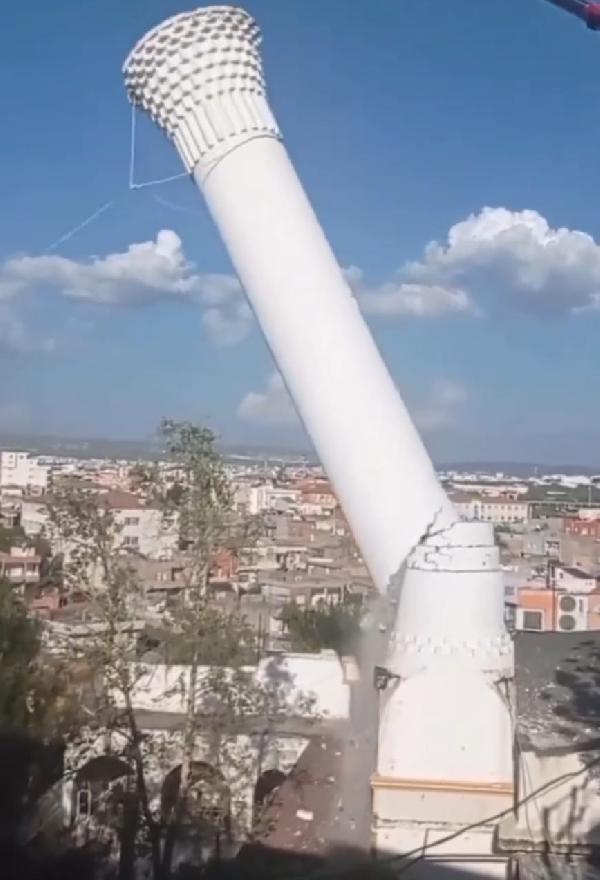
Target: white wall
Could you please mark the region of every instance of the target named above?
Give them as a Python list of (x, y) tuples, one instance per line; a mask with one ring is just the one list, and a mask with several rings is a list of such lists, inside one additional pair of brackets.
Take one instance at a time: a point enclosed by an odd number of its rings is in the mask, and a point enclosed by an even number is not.
[(49, 515), (47, 505), (33, 501), (24, 501), (21, 504), (21, 524), (25, 532), (28, 537), (35, 537), (39, 535), (41, 531), (47, 528), (49, 523)]
[[(350, 690), (344, 679), (344, 670), (335, 652), (325, 651), (318, 654), (289, 654), (261, 660), (258, 667), (248, 667), (248, 671), (252, 672), (255, 683), (264, 687), (265, 693), (272, 692), (277, 701), (277, 709), (292, 717), (302, 717), (326, 719), (343, 719), (349, 716)], [(185, 708), (186, 683), (189, 678), (189, 666), (147, 665), (143, 674), (139, 677), (133, 697), (134, 708), (138, 711), (183, 712)], [(198, 680), (208, 677), (210, 672), (209, 667), (201, 667)], [(120, 696), (116, 692), (115, 699), (119, 703)]]
[(170, 524), (166, 523), (160, 510), (142, 508), (127, 510), (113, 510), (116, 522), (120, 528), (119, 543), (126, 549), (137, 552), (151, 559), (157, 559), (163, 557), (169, 557), (177, 549), (178, 541), (178, 531), (175, 523)]
[(1, 451), (0, 456), (0, 486), (17, 486), (23, 489), (41, 493), (47, 490), (49, 481), (50, 466), (40, 464), (37, 459), (26, 452), (16, 451)]

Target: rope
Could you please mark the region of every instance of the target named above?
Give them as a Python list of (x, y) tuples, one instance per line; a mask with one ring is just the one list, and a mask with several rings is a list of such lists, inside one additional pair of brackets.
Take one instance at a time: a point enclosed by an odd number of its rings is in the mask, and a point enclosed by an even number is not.
[(129, 171), (129, 190), (137, 190), (174, 181), (189, 176), (187, 171), (159, 179), (151, 180), (146, 182), (138, 183), (134, 183), (135, 161), (136, 123), (136, 109), (132, 103), (131, 114), (130, 156)]
[(204, 217), (203, 213), (199, 210), (194, 209), (183, 205), (179, 205), (164, 198), (152, 192), (152, 199), (161, 205), (175, 211), (182, 213), (191, 214), (189, 215)]
[[(159, 179), (138, 183), (134, 182), (135, 161), (136, 116), (134, 104), (132, 105), (131, 122), (131, 131), (128, 191), (142, 189), (167, 183), (189, 176), (187, 171)], [(82, 221), (43, 249), (42, 253), (47, 253), (54, 250), (62, 244), (69, 240), (79, 232), (97, 219), (118, 201), (113, 199), (105, 203)], [(195, 214), (201, 214), (191, 209), (177, 206), (154, 196), (157, 201), (172, 209)]]
[(65, 233), (55, 241), (44, 249), (43, 253), (49, 252), (55, 249), (62, 244), (70, 239), (76, 234), (100, 216), (111, 207), (115, 204), (115, 200), (111, 200), (103, 205), (95, 211), (88, 217), (69, 231)]

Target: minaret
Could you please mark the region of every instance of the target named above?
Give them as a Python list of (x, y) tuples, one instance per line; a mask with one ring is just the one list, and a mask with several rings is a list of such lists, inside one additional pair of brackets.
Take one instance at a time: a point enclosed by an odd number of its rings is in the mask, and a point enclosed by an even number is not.
[(259, 47), (260, 31), (248, 13), (236, 8), (217, 6), (177, 15), (147, 34), (134, 48), (123, 68), (131, 102), (147, 111), (172, 140), (198, 186), (217, 225), (280, 372), (334, 488), (378, 589), (383, 592), (405, 557), (428, 530), (434, 531), (455, 520), (454, 512), (438, 482), (431, 463), (291, 163), (266, 98)]
[[(381, 694), (378, 767), (372, 780), (374, 841), (379, 850), (407, 851), (492, 814), (509, 804), (512, 790), (511, 724), (506, 685), (512, 674), (512, 648), (503, 624), (503, 584), (492, 529), (488, 524), (461, 523), (437, 479), (431, 461), (381, 357), (289, 159), (265, 95), (257, 25), (247, 13), (234, 7), (216, 6), (177, 15), (145, 35), (125, 61), (124, 72), (130, 100), (149, 114), (171, 139), (205, 199), (293, 401), (329, 477), (379, 592), (401, 579), (387, 661), (388, 687)], [(459, 837), (446, 857), (456, 865), (477, 864), (482, 873), (493, 873), (492, 832), (486, 825), (477, 839)]]

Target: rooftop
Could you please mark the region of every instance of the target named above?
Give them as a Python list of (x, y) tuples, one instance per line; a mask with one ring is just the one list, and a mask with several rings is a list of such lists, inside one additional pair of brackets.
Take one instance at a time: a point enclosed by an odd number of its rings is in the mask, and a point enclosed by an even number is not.
[(549, 753), (565, 753), (579, 750), (587, 752), (600, 751), (600, 632), (589, 631), (580, 633), (536, 632), (518, 632), (515, 639), (516, 685), (518, 728), (522, 746)]
[(566, 566), (560, 565), (558, 568), (575, 578), (588, 580), (594, 576), (590, 575), (591, 574), (577, 567)]

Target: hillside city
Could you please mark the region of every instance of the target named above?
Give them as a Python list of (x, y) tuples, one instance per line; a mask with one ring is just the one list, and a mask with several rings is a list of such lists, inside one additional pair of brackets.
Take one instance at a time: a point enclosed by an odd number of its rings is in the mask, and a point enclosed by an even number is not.
[[(211, 434), (208, 448), (190, 446), (184, 463), (167, 452), (156, 461), (42, 455), (18, 448), (0, 451), (0, 580), (39, 632), (41, 661), (58, 691), (52, 700), (78, 710), (50, 728), (63, 744), (41, 784), (46, 793), (31, 803), (25, 826), (37, 841), (40, 831), (94, 860), (90, 875), (126, 876), (151, 860), (143, 848), (154, 827), (167, 837), (177, 801), (187, 804), (174, 827), (168, 870), (187, 864), (215, 865), (233, 857), (248, 877), (261, 877), (265, 853), (285, 852), (299, 858), (326, 857), (332, 844), (368, 847), (371, 824), (369, 776), (374, 759), (377, 692), (388, 685), (387, 672), (363, 650), (374, 632), (388, 638), (376, 591), (333, 490), (321, 467), (306, 461), (213, 455)], [(536, 681), (547, 689), (552, 645), (519, 640), (518, 636), (581, 636), (600, 627), (600, 476), (561, 474), (521, 476), (455, 468), (437, 472), (462, 521), (491, 523), (500, 549), (506, 627), (515, 636), (520, 731), (541, 739), (533, 754), (547, 749), (547, 723), (526, 705), (532, 694), (529, 667), (538, 650)], [(166, 498), (178, 498), (194, 472), (199, 480), (207, 459), (217, 470), (209, 494), (226, 490), (227, 522), (236, 524), (237, 541), (228, 541), (221, 525), (209, 542), (204, 576), (197, 567), (210, 526), (203, 512), (196, 541), (186, 504), (167, 509), (148, 488), (147, 472)], [(139, 810), (139, 781), (130, 793), (131, 761), (140, 768), (148, 808), (143, 830), (125, 820), (131, 797)], [(501, 844), (509, 851), (518, 846), (513, 826), (501, 830)], [(183, 765), (191, 756), (188, 795), (182, 794)], [(171, 876), (157, 860), (151, 876)], [(285, 876), (285, 861), (272, 876)]]
[[(225, 462), (236, 512), (262, 518), (263, 533), (251, 546), (220, 550), (212, 562), (209, 578), (211, 600), (224, 606), (237, 605), (259, 633), (263, 650), (284, 650), (290, 646), (280, 612), (287, 602), (306, 608), (322, 602), (368, 601), (374, 588), (333, 490), (319, 465), (244, 459)], [(461, 519), (493, 522), (500, 547), (505, 586), (506, 620), (511, 629), (541, 631), (583, 631), (600, 629), (600, 476), (556, 474), (529, 477), (443, 470), (438, 473)], [(122, 527), (120, 552), (129, 555), (145, 588), (148, 621), (160, 614), (167, 600), (182, 591), (186, 582), (186, 553), (178, 549), (176, 532), (164, 533), (159, 512), (136, 490), (136, 461), (51, 456), (6, 449), (0, 452), (0, 525), (3, 545), (0, 554), (0, 573), (24, 600), (32, 613), (47, 621), (48, 629), (76, 626), (93, 612), (62, 584), (48, 583), (49, 562), (60, 549), (53, 543), (49, 512), (53, 491), (62, 484), (84, 489), (108, 505)], [(167, 474), (173, 467), (167, 460), (158, 465)]]

